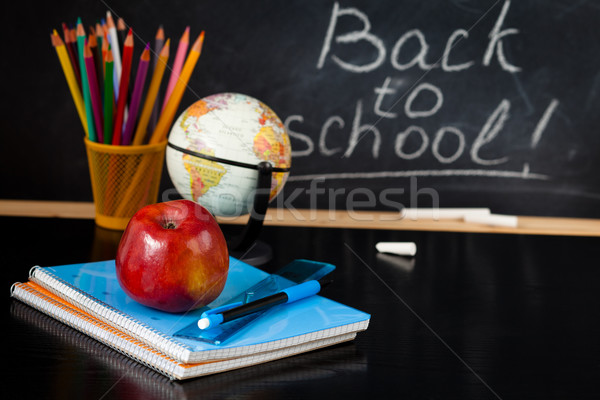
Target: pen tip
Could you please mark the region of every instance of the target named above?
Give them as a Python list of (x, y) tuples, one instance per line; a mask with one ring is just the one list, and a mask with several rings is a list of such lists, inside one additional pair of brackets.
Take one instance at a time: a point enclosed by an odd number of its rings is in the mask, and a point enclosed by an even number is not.
[(209, 327), (210, 326), (210, 322), (208, 318), (202, 318), (198, 321), (198, 325), (199, 329), (203, 330)]

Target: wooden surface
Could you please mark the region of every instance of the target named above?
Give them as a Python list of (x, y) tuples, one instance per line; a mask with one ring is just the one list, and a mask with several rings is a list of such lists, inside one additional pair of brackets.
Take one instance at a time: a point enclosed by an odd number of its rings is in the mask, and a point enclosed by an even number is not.
[[(377, 212), (334, 210), (280, 209), (270, 209), (264, 224), (270, 226), (314, 227), (363, 229), (456, 232), (497, 233), (583, 236), (600, 236), (600, 220), (596, 219), (519, 216), (517, 228), (505, 227), (495, 227), (473, 223), (467, 223), (458, 219), (444, 219), (420, 218), (416, 220), (401, 217), (397, 212)], [(0, 200), (0, 216), (49, 217), (87, 219), (94, 219), (94, 204), (87, 202), (70, 202), (15, 200)], [(220, 218), (219, 222), (223, 224), (245, 224), (249, 216), (243, 216), (235, 218)]]

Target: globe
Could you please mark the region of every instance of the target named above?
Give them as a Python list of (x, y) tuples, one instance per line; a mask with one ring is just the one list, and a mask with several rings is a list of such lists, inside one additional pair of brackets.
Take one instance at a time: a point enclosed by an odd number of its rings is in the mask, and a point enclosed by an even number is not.
[(273, 168), (269, 197), (269, 202), (281, 191), (289, 174), (291, 163), (291, 149), (289, 137), (281, 120), (266, 104), (252, 97), (237, 93), (219, 93), (204, 98), (192, 104), (179, 116), (170, 132), (166, 154), (166, 162), (169, 175), (178, 193), (184, 198), (197, 202), (205, 207), (216, 216), (236, 216), (249, 213), (252, 207), (257, 187), (258, 172), (257, 165), (263, 161), (269, 162)]

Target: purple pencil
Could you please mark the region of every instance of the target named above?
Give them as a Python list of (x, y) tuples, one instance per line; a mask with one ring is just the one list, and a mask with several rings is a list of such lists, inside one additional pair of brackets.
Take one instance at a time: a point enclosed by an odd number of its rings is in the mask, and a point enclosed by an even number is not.
[(140, 104), (143, 90), (150, 60), (150, 45), (148, 42), (140, 58), (133, 92), (129, 109), (129, 113), (122, 139), (122, 144), (127, 145), (131, 144), (132, 135), (135, 126)]
[(99, 143), (103, 143), (103, 125), (102, 102), (99, 89), (95, 67), (95, 61), (86, 39), (86, 42), (84, 48), (84, 55), (85, 67), (86, 67), (89, 86), (95, 125)]

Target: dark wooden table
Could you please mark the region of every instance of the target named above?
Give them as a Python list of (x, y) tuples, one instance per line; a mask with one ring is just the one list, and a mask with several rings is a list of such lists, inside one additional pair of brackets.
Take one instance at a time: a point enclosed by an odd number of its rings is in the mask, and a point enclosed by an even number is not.
[[(260, 240), (272, 247), (273, 259), (262, 267), (268, 272), (298, 257), (335, 263), (334, 282), (326, 288), (323, 295), (372, 314), (371, 325), (352, 342), (249, 368), (175, 383), (9, 297), (10, 284), (25, 280), (32, 265), (56, 265), (114, 258), (120, 233), (97, 228), (91, 220), (45, 219), (5, 217), (0, 219), (4, 232), (0, 255), (5, 296), (4, 338), (5, 392), (11, 387), (15, 398), (100, 399), (241, 398), (246, 399), (295, 398), (496, 399), (598, 399), (600, 393), (600, 238), (543, 236), (264, 227)], [(414, 259), (377, 254), (374, 246), (377, 241), (416, 241), (419, 251)], [(223, 227), (229, 235), (232, 227)]]

